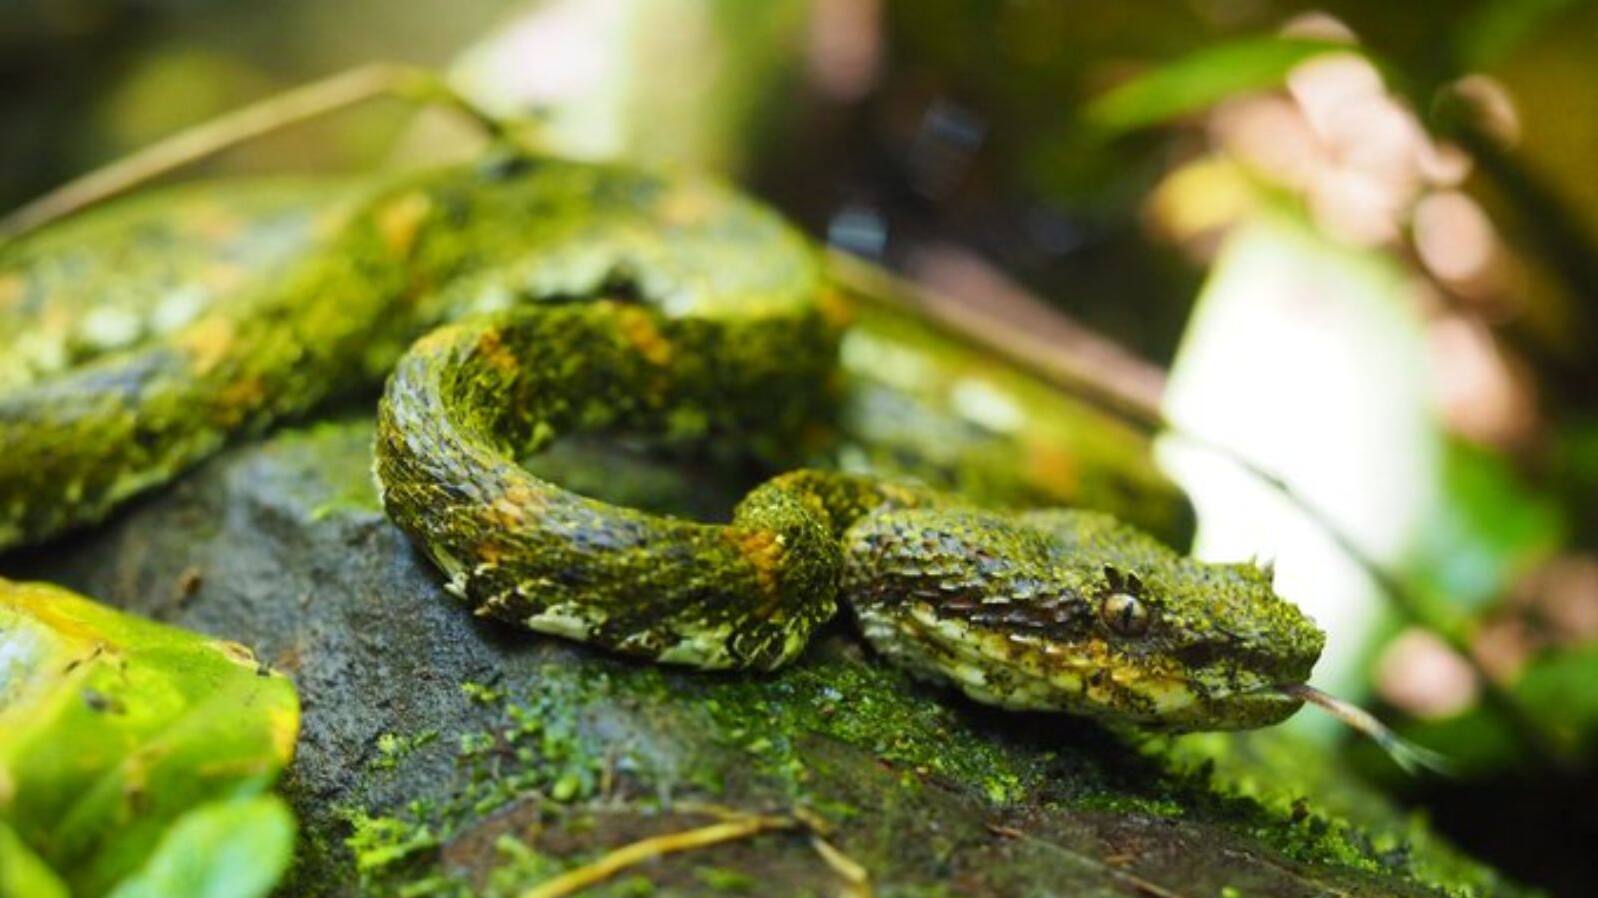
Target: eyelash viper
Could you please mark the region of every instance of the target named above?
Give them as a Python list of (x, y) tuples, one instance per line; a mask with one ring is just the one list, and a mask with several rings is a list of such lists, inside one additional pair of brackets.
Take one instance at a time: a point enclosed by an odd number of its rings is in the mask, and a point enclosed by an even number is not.
[[(705, 667), (775, 667), (791, 659), (843, 600), (868, 638), (888, 659), (998, 706), (1062, 710), (1174, 729), (1231, 729), (1275, 723), (1300, 705), (1277, 687), (1305, 681), (1324, 638), (1252, 565), (1202, 565), (1104, 514), (1079, 510), (993, 511), (915, 485), (813, 470), (790, 471), (754, 489), (725, 526), (658, 517), (580, 497), (530, 475), (515, 459), (571, 432), (638, 431), (680, 443), (729, 438), (781, 450), (825, 404), (839, 325), (811, 247), (774, 214), (714, 183), (550, 159), (503, 154), (476, 165), (414, 175), (365, 190), (309, 226), (327, 235), (319, 249), (268, 280), (170, 310), (171, 295), (125, 324), (102, 310), (53, 306), (47, 279), (0, 289), (0, 315), (21, 323), (0, 372), (0, 547), (33, 543), (99, 519), (128, 498), (166, 482), (231, 439), (369, 388), (392, 369), (380, 407), (375, 469), (386, 509), (479, 613), (641, 657)], [(8, 266), (70, 260), (46, 235), (15, 250)], [(86, 320), (109, 347), (52, 336), (50, 310), (79, 334)]]

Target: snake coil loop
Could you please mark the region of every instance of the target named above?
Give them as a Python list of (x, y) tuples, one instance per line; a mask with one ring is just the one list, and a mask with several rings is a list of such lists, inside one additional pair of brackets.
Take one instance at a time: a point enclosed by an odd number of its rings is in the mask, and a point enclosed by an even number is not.
[[(715, 183), (551, 159), (502, 156), (490, 163), (429, 172), (354, 191), (315, 216), (260, 195), (256, 218), (306, 250), (269, 259), (228, 258), (229, 215), (191, 197), (185, 217), (134, 205), (117, 226), (138, 239), (96, 240), (94, 219), (0, 251), (0, 549), (39, 542), (100, 519), (130, 498), (165, 483), (230, 441), (371, 388), (392, 370), (379, 408), (375, 468), (385, 508), (477, 612), (647, 659), (711, 668), (780, 666), (798, 656), (816, 627), (847, 604), (865, 636), (887, 659), (997, 706), (1062, 710), (1174, 729), (1252, 727), (1283, 719), (1301, 702), (1277, 687), (1305, 681), (1323, 636), (1251, 566), (1201, 565), (1105, 514), (1075, 510), (996, 511), (900, 481), (804, 469), (780, 475), (747, 494), (726, 526), (655, 516), (582, 497), (531, 475), (516, 460), (572, 432), (641, 432), (679, 443), (718, 439), (791, 447), (823, 403), (837, 353), (837, 323), (814, 251), (775, 214)], [(82, 277), (85, 269), (137, 275), (150, 289), (118, 292), (109, 280)], [(232, 261), (273, 270), (237, 286)]]

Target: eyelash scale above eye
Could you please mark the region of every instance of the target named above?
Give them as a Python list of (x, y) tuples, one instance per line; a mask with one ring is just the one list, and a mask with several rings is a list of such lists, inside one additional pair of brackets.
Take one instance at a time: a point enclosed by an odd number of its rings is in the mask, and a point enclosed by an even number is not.
[(1129, 571), (1123, 572), (1112, 564), (1105, 563), (1102, 568), (1103, 573), (1112, 593), (1124, 593), (1136, 598), (1140, 597), (1144, 588), (1141, 579), (1136, 572)]

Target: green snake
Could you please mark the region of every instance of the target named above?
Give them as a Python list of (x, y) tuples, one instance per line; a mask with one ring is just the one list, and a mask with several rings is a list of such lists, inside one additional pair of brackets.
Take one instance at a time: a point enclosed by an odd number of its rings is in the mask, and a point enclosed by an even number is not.
[[(1057, 710), (1167, 729), (1234, 729), (1273, 724), (1294, 712), (1324, 636), (1254, 565), (1200, 564), (1103, 512), (993, 509), (907, 481), (805, 468), (781, 474), (750, 491), (725, 525), (658, 516), (577, 495), (530, 473), (521, 461), (563, 436), (584, 433), (647, 435), (674, 446), (733, 441), (774, 459), (801, 442), (827, 404), (841, 322), (813, 248), (775, 214), (713, 182), (509, 153), (472, 165), (407, 176), (345, 196), (314, 221), (284, 221), (318, 234), (316, 249), (269, 277), (187, 301), (175, 288), (121, 310), (96, 305), (92, 290), (58, 296), (49, 277), (7, 278), (5, 271), (72, 271), (94, 242), (67, 244), (47, 232), (0, 255), (0, 549), (34, 543), (98, 520), (129, 498), (162, 484), (232, 440), (386, 382), (378, 411), (375, 470), (385, 510), (476, 613), (649, 660), (708, 668), (776, 668), (798, 656), (816, 629), (846, 605), (866, 639), (889, 661), (1002, 708)], [(161, 284), (164, 264), (140, 254), (123, 261)], [(152, 220), (149, 239), (183, 249)]]

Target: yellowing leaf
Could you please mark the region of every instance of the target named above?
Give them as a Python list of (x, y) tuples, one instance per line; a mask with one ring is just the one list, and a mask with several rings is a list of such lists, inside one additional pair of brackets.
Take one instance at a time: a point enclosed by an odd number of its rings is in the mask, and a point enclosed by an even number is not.
[(290, 758), (298, 723), (298, 702), (291, 682), (258, 664), (245, 648), (123, 614), (58, 587), (0, 581), (0, 822), (69, 883), (75, 895), (98, 896), (143, 864), (174, 820), (194, 806), (219, 799), (259, 793), (271, 784)]

